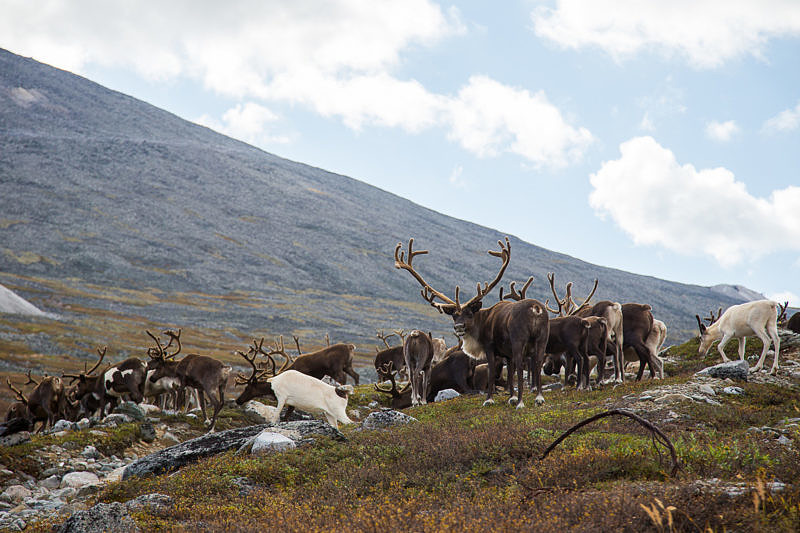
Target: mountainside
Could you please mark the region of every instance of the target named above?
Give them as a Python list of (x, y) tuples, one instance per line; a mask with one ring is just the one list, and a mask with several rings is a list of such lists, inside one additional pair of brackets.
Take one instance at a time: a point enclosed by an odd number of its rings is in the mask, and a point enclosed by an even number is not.
[[(421, 300), (416, 282), (393, 266), (394, 245), (413, 236), (419, 248), (432, 251), (414, 263), (432, 285), (451, 295), (457, 283), (469, 293), (477, 282), (493, 278), (499, 262), (486, 253), (505, 233), (445, 216), (357, 180), (280, 158), (70, 73), (0, 50), (0, 281), (44, 311), (59, 314), (67, 325), (93, 319), (90, 329), (102, 341), (102, 330), (119, 317), (141, 317), (138, 335), (149, 324), (203, 327), (230, 333), (232, 337), (299, 333), (304, 340), (319, 343), (327, 332), (334, 341), (348, 340), (371, 352), (376, 328), (425, 328), (441, 334), (451, 332), (451, 322)], [(536, 278), (527, 296), (543, 300), (550, 295), (545, 273), (553, 271), (560, 289), (568, 281), (575, 282), (574, 295), (584, 297), (596, 276), (601, 281), (595, 299), (647, 302), (668, 325), (671, 340), (683, 339), (694, 326), (694, 314), (741, 302), (743, 298), (706, 287), (681, 284), (594, 265), (511, 238), (513, 256), (503, 282)], [(75, 340), (75, 353), (92, 346), (95, 339)], [(496, 301), (497, 290), (485, 303)]]

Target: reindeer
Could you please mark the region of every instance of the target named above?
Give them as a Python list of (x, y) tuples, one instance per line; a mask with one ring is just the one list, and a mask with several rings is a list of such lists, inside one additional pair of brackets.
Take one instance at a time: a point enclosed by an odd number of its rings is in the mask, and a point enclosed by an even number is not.
[(430, 377), (430, 372), (434, 349), (430, 334), (426, 334), (418, 330), (413, 330), (405, 339), (403, 345), (403, 352), (405, 364), (408, 371), (411, 384), (412, 394), (412, 405), (427, 404), (427, 396), (428, 384)]
[(6, 382), (8, 386), (15, 394), (18, 402), (13, 405), (6, 418), (6, 423), (15, 418), (25, 418), (29, 423), (33, 429), (38, 421), (43, 423), (38, 430), (40, 432), (55, 423), (57, 417), (64, 409), (63, 383), (58, 376), (46, 376), (38, 383), (33, 380), (28, 372), (29, 383), (33, 383), (37, 385), (26, 398), (20, 390), (14, 387), (7, 377)]
[[(103, 361), (107, 351), (107, 346), (97, 349), (99, 359), (89, 371), (84, 363), (84, 372), (77, 374), (62, 373), (62, 378), (71, 378), (70, 385), (67, 390), (66, 395), (72, 405), (77, 404), (73, 414), (76, 419), (82, 415), (91, 416), (100, 408), (102, 416), (106, 403), (106, 396), (101, 387), (106, 371), (110, 368), (110, 364), (99, 374), (94, 374)], [(116, 398), (111, 403), (116, 405)]]
[(388, 360), (382, 367), (380, 371), (382, 375), (386, 375), (391, 384), (391, 389), (386, 389), (378, 386), (378, 383), (374, 384), (375, 390), (382, 393), (387, 394), (391, 396), (391, 407), (398, 410), (412, 406), (412, 400), (411, 384), (409, 381), (402, 389), (398, 390), (395, 378), (398, 371), (393, 368), (393, 362)]
[[(403, 373), (405, 370), (405, 365), (402, 342), (399, 346), (390, 346), (387, 339), (396, 335), (404, 340), (404, 334), (403, 330), (397, 330), (393, 333), (387, 335), (381, 330), (376, 334), (377, 338), (381, 339), (386, 347), (385, 349), (381, 350), (376, 349), (376, 353), (374, 365), (380, 381), (385, 381), (390, 379), (390, 374), (385, 373), (385, 368), (391, 368), (394, 373)], [(386, 366), (391, 362), (391, 367)]]
[(762, 341), (763, 347), (761, 355), (756, 365), (750, 371), (756, 372), (762, 369), (771, 340), (774, 345), (774, 361), (769, 373), (774, 375), (777, 371), (780, 347), (780, 339), (777, 332), (777, 317), (778, 303), (770, 300), (758, 300), (731, 306), (723, 313), (720, 307), (718, 317), (714, 317), (713, 312), (705, 319), (710, 322), (707, 328), (701, 321), (699, 315), (695, 315), (700, 329), (700, 339), (699, 354), (703, 356), (707, 353), (714, 341), (720, 340), (717, 348), (722, 357), (724, 362), (730, 361), (724, 352), (724, 347), (731, 338), (737, 338), (739, 342), (739, 352), (740, 360), (744, 360), (746, 336), (755, 335)]
[[(284, 407), (289, 406), (288, 414), (295, 408), (309, 412), (322, 414), (330, 425), (337, 429), (339, 421), (347, 424), (352, 423), (346, 413), (347, 400), (353, 389), (351, 385), (331, 386), (317, 378), (292, 369), (287, 369), (289, 359), (285, 362), (280, 371), (275, 371), (275, 361), (268, 352), (263, 351), (263, 337), (260, 343), (254, 341), (247, 355), (240, 351), (235, 352), (245, 359), (252, 368), (252, 374), (248, 377), (238, 373), (236, 380), (236, 385), (245, 385), (245, 389), (236, 400), (237, 405), (242, 405), (247, 401), (258, 396), (267, 396), (276, 400), (278, 405), (272, 422), (277, 423)], [(265, 354), (271, 364), (271, 372), (268, 367), (260, 369), (255, 365), (255, 357), (260, 353)]]
[[(353, 355), (356, 345), (338, 343), (314, 352), (299, 355), (295, 360), (287, 353), (281, 336), (275, 347), (269, 354), (270, 356), (278, 354), (285, 358), (287, 363), (282, 371), (293, 370), (321, 379), (327, 375), (341, 384), (346, 384), (347, 375), (352, 377), (357, 386), (359, 382), (359, 377), (352, 367)], [(295, 336), (295, 341), (300, 352), (299, 341)]]
[[(152, 384), (164, 377), (176, 378), (180, 381), (181, 389), (191, 388), (197, 391), (199, 401), (205, 424), (209, 426), (208, 433), (214, 432), (217, 417), (224, 404), (224, 394), (231, 368), (219, 361), (211, 357), (195, 354), (189, 354), (180, 360), (175, 362), (174, 357), (180, 352), (182, 347), (180, 339), (181, 329), (176, 332), (166, 329), (162, 334), (171, 338), (168, 344), (162, 345), (160, 338), (147, 331), (145, 332), (155, 341), (156, 347), (148, 349), (150, 360), (147, 365), (147, 370), (155, 370), (148, 379)], [(207, 416), (205, 407), (206, 396), (211, 403), (214, 410), (210, 423)], [(166, 353), (174, 341), (178, 348), (172, 353)]]
[[(545, 402), (541, 390), (540, 372), (549, 330), (548, 316), (544, 306), (536, 300), (528, 299), (513, 302), (501, 301), (487, 309), (482, 309), (482, 300), (500, 281), (509, 263), (511, 248), (510, 241), (506, 236), (505, 244), (499, 240), (500, 250), (487, 252), (492, 256), (500, 258), (502, 263), (499, 272), (491, 282), (478, 285), (477, 294), (462, 305), (459, 299), (460, 288), (456, 285), (454, 301), (428, 284), (412, 265), (414, 257), (428, 253), (428, 251), (413, 251), (413, 238), (409, 240), (406, 260), (406, 251), (401, 252), (402, 242), (395, 247), (395, 268), (408, 271), (422, 287), (421, 294), (424, 300), (442, 313), (450, 315), (454, 322), (454, 333), (464, 340), (464, 351), (478, 358), (485, 356), (488, 366), (487, 396), (484, 405), (492, 404), (496, 369), (495, 358), (502, 358), (508, 361), (510, 403), (520, 408), (524, 407), (523, 392), (524, 363), (530, 356), (534, 360), (534, 378), (537, 390), (536, 404)], [(518, 384), (515, 390), (513, 377), (516, 370)]]
[(638, 356), (640, 364), (637, 372), (636, 381), (641, 380), (646, 365), (649, 369), (651, 379), (657, 377), (661, 372), (661, 365), (653, 348), (648, 343), (648, 339), (654, 327), (654, 318), (651, 311), (651, 306), (647, 304), (631, 303), (626, 303), (622, 305), (623, 321), (623, 340), (622, 344), (623, 356), (625, 348), (632, 348)]

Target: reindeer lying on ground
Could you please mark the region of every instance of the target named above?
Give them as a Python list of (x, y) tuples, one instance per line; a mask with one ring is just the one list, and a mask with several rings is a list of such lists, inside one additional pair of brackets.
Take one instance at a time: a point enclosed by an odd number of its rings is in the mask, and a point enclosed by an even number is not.
[(756, 335), (763, 342), (763, 350), (757, 363), (750, 372), (756, 372), (762, 369), (771, 340), (774, 346), (774, 361), (769, 373), (774, 375), (778, 370), (780, 343), (780, 339), (777, 333), (777, 317), (778, 303), (770, 300), (759, 300), (731, 306), (720, 316), (715, 318), (712, 313), (710, 317), (710, 325), (706, 327), (697, 314), (696, 317), (700, 331), (700, 339), (699, 354), (703, 356), (707, 353), (714, 341), (719, 340), (718, 350), (725, 362), (730, 361), (724, 352), (724, 347), (730, 339), (735, 338), (739, 341), (739, 351), (740, 360), (744, 360), (746, 336)]

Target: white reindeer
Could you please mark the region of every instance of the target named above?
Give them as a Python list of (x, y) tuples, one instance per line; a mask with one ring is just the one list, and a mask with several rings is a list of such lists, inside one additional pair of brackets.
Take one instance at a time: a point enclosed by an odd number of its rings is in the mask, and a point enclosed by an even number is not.
[(327, 422), (334, 428), (338, 428), (338, 421), (347, 424), (353, 423), (346, 414), (346, 410), (349, 394), (353, 392), (353, 387), (349, 385), (339, 386), (332, 386), (318, 379), (299, 372), (295, 370), (287, 370), (267, 380), (271, 388), (271, 393), (276, 397), (278, 404), (272, 422), (277, 423), (284, 406), (289, 405), (306, 412), (323, 414)]
[(758, 300), (729, 307), (725, 312), (714, 321), (713, 312), (711, 316), (712, 323), (707, 327), (701, 322), (699, 315), (696, 316), (700, 329), (701, 337), (699, 351), (699, 355), (705, 355), (714, 341), (721, 339), (718, 345), (718, 350), (725, 362), (730, 361), (724, 352), (724, 347), (731, 338), (736, 338), (739, 342), (739, 359), (744, 360), (746, 336), (755, 335), (763, 342), (763, 350), (757, 363), (750, 371), (755, 372), (761, 370), (770, 344), (770, 338), (774, 346), (774, 361), (769, 373), (773, 374), (777, 373), (780, 345), (780, 341), (777, 331), (777, 315), (778, 303), (770, 300)]

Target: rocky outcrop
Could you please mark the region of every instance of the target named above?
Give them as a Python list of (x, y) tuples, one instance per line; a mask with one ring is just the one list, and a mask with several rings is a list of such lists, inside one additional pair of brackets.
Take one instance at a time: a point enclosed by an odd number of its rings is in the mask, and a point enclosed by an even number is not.
[(376, 429), (383, 429), (401, 425), (405, 425), (411, 422), (415, 422), (418, 421), (414, 418), (401, 412), (390, 409), (383, 409), (383, 410), (371, 413), (363, 422), (361, 428), (369, 430)]
[(737, 360), (718, 364), (704, 369), (696, 373), (701, 376), (705, 375), (719, 379), (725, 379), (729, 378), (734, 380), (747, 381), (749, 373), (749, 365), (747, 361)]

